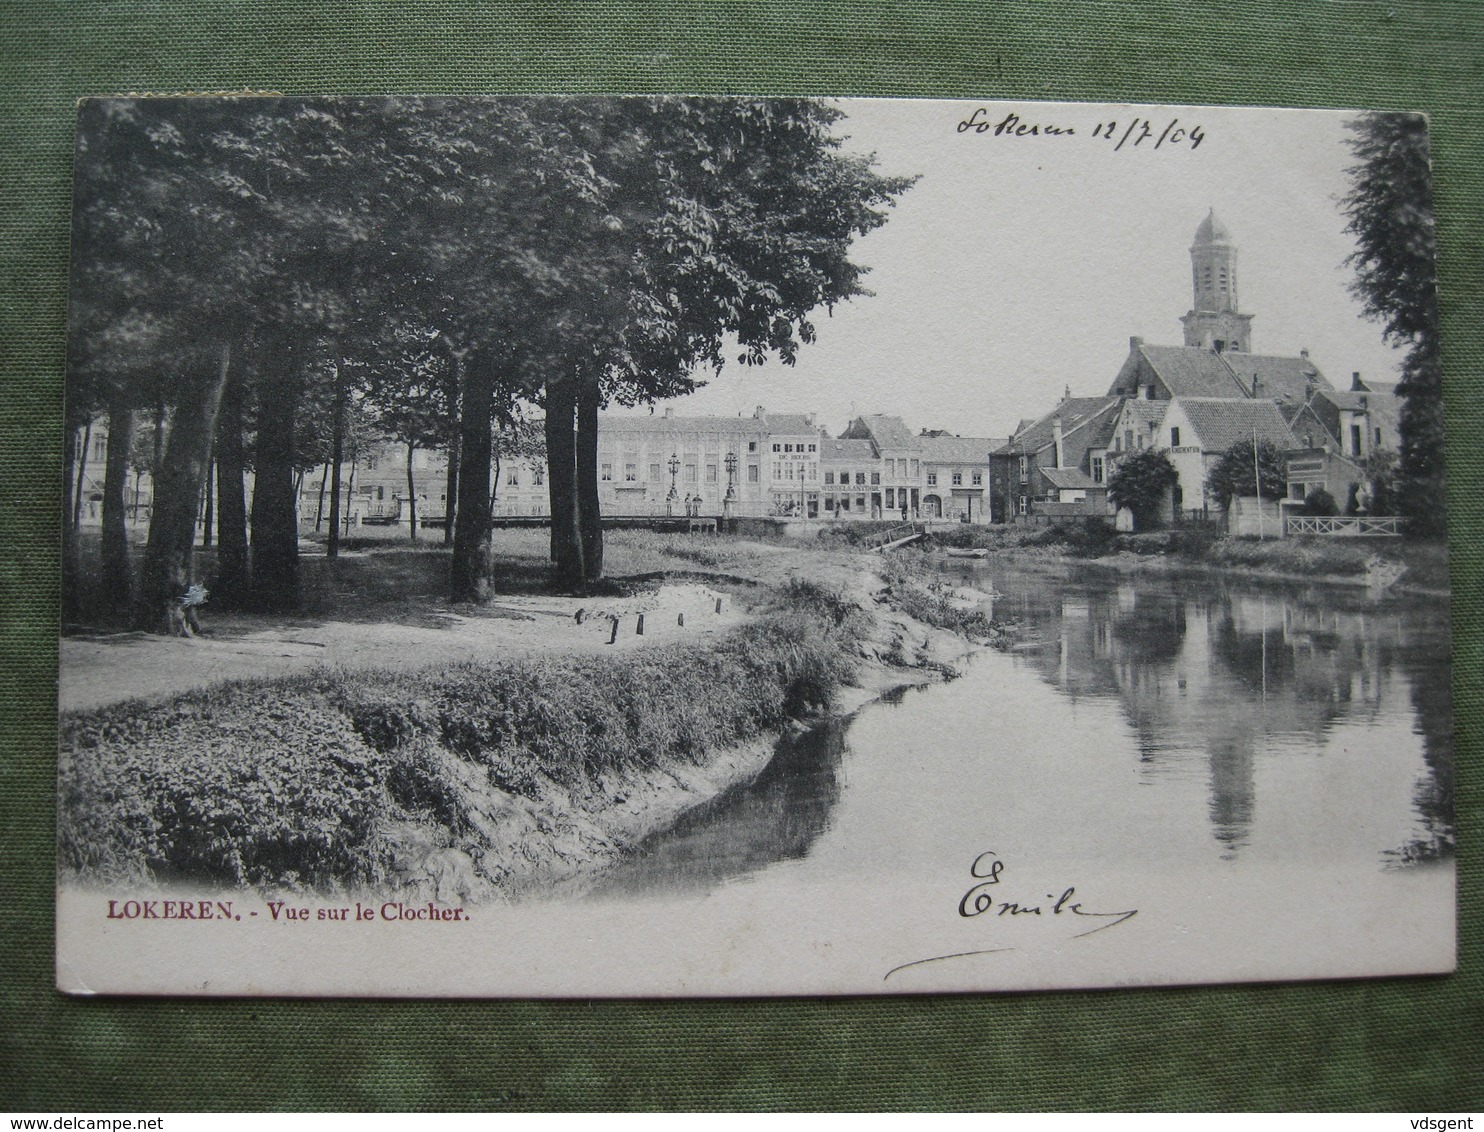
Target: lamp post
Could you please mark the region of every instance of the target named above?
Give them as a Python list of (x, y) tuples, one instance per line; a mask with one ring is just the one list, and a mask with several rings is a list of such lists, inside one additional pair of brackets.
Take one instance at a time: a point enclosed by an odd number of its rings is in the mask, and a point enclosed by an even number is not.
[(676, 477), (681, 464), (677, 453), (673, 453), (668, 462), (668, 467), (671, 477), (671, 483), (666, 500), (666, 510), (667, 516), (673, 516), (674, 506), (678, 499), (678, 493), (676, 487)]
[(723, 502), (723, 519), (731, 519), (735, 498), (735, 492), (734, 481), (738, 460), (736, 453), (729, 451), (725, 458), (725, 465), (728, 476), (728, 485)]

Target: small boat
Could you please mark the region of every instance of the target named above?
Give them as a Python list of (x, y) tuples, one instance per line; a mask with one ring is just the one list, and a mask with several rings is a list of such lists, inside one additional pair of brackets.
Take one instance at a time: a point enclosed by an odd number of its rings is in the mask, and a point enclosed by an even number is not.
[(989, 554), (989, 550), (985, 548), (962, 549), (953, 548), (946, 550), (945, 554), (949, 557), (961, 558), (982, 559), (987, 558)]

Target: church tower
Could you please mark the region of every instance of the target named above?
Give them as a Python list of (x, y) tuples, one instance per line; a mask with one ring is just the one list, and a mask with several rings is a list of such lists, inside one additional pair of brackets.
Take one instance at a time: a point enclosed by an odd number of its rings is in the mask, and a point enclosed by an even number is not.
[(1253, 316), (1239, 312), (1237, 285), (1237, 250), (1228, 231), (1211, 210), (1197, 229), (1190, 251), (1192, 264), (1193, 307), (1183, 318), (1185, 345), (1221, 353), (1227, 351), (1250, 352), (1250, 324)]

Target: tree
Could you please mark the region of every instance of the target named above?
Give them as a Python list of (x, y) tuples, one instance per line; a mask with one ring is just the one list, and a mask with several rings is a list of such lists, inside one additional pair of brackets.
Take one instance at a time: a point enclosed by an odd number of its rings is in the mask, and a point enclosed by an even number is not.
[(1178, 474), (1164, 449), (1146, 449), (1120, 459), (1108, 480), (1108, 499), (1118, 507), (1126, 508), (1133, 514), (1137, 529), (1145, 529), (1158, 525), (1162, 511), (1169, 494), (1178, 482)]
[(1254, 441), (1237, 441), (1223, 454), (1208, 477), (1207, 488), (1211, 497), (1222, 510), (1228, 510), (1234, 497), (1263, 498), (1274, 502), (1286, 497), (1286, 465), (1281, 449), (1271, 441), (1260, 439), (1256, 441), (1256, 464), (1254, 469)]
[(1305, 496), (1302, 506), (1302, 513), (1307, 516), (1330, 517), (1337, 515), (1339, 510), (1336, 500), (1325, 488), (1319, 487), (1311, 491)]
[(1350, 123), (1350, 147), (1358, 162), (1348, 170), (1353, 187), (1340, 204), (1358, 246), (1347, 262), (1356, 271), (1352, 291), (1360, 299), (1368, 317), (1382, 324), (1386, 341), (1407, 348), (1397, 392), (1403, 401), (1400, 417), (1401, 447), (1397, 483), (1400, 507), (1415, 533), (1441, 538), (1446, 532), (1442, 382), (1436, 286), (1436, 246), (1427, 119), (1417, 114), (1366, 113)]

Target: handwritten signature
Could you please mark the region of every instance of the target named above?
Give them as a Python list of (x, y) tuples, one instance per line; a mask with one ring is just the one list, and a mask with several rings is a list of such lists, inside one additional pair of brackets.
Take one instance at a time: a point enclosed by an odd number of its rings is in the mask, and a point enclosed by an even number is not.
[[(1137, 915), (1137, 909), (1121, 911), (1091, 911), (1078, 899), (1075, 886), (1066, 886), (1059, 895), (1047, 893), (1044, 900), (1003, 899), (1001, 887), (1007, 864), (994, 851), (984, 851), (973, 859), (969, 872), (975, 883), (965, 891), (957, 906), (957, 915), (966, 919), (989, 916), (997, 920), (1017, 921), (1030, 917), (1049, 919), (1064, 916), (1104, 921), (1072, 935), (1073, 939), (1084, 938), (1121, 925)], [(909, 968), (947, 960), (1014, 950), (1007, 946), (934, 956), (899, 965), (886, 973), (884, 979)]]
[[(1192, 150), (1198, 149), (1207, 136), (1201, 125), (1182, 125), (1178, 117), (1159, 123), (1135, 116), (1121, 123), (1116, 119), (1096, 123), (1089, 136), (1112, 144), (1112, 152), (1119, 152), (1127, 145), (1131, 150), (1152, 141), (1150, 149), (1157, 150), (1164, 146), (1187, 146)], [(1008, 112), (996, 121), (985, 107), (979, 107), (955, 125), (958, 133), (988, 134), (992, 137), (1076, 137), (1079, 131), (1076, 125), (1024, 120), (1019, 113)]]

